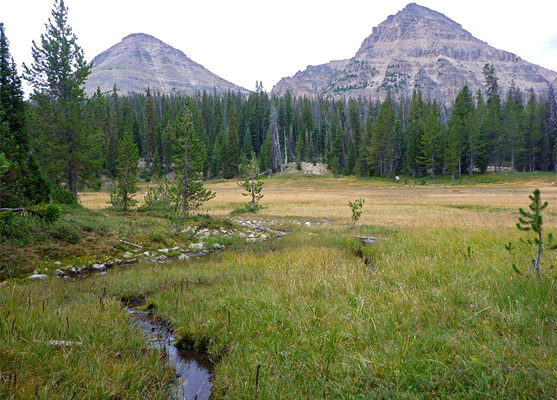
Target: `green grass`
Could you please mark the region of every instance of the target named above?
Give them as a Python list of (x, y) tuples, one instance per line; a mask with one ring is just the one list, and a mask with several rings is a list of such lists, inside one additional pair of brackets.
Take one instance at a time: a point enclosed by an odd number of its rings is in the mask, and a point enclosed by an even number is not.
[[(531, 246), (518, 240), (528, 235), (515, 230), (515, 204), (527, 205), (527, 197), (492, 205), (477, 191), (478, 201), (459, 202), (461, 194), (448, 191), (439, 198), (421, 196), (440, 192), (413, 189), (411, 203), (393, 203), (391, 199), (365, 201), (364, 214), (353, 232), (345, 231), (349, 218), (348, 205), (344, 221), (332, 207), (329, 225), (305, 227), (278, 216), (283, 208), (270, 207), (256, 219), (278, 220), (290, 235), (254, 244), (225, 236), (208, 238), (207, 244), (227, 244), (228, 249), (202, 258), (164, 264), (148, 263), (112, 270), (106, 275), (69, 282), (52, 278), (47, 282), (9, 282), (0, 289), (0, 397), (32, 398), (38, 389), (38, 398), (96, 398), (166, 398), (173, 376), (159, 356), (145, 347), (119, 300), (142, 297), (158, 316), (172, 324), (179, 344), (208, 352), (215, 363), (212, 397), (233, 399), (274, 398), (413, 399), (554, 399), (557, 393), (557, 296), (556, 281), (548, 278), (540, 285), (533, 274), (522, 276), (512, 272), (512, 263), (525, 270), (534, 254)], [(105, 232), (132, 230), (135, 239), (149, 244), (149, 231), (163, 232), (165, 220), (147, 213), (129, 213), (130, 217), (112, 213), (99, 220)], [(232, 226), (227, 220), (199, 218), (188, 223), (213, 228)], [(323, 188), (324, 180), (300, 179), (291, 189), (297, 193), (300, 186)], [(550, 266), (557, 261), (557, 252), (547, 252), (543, 267), (549, 275), (557, 275)], [(61, 348), (47, 344), (49, 340), (81, 341), (83, 345)], [(350, 234), (382, 238), (378, 243), (364, 245)], [(503, 245), (512, 240), (517, 248), (510, 256)], [(545, 229), (555, 232), (549, 208)], [(80, 210), (79, 221), (99, 215)], [(299, 221), (313, 220), (311, 215), (300, 215)], [(371, 209), (384, 211), (380, 216), (370, 215)], [(553, 192), (547, 190), (551, 208)], [(105, 292), (102, 308), (98, 298)]]

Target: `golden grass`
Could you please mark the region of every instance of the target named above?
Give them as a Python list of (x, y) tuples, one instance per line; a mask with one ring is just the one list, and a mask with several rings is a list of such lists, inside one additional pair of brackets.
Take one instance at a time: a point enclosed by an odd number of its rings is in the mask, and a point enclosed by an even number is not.
[[(516, 183), (464, 186), (411, 186), (393, 185), (383, 181), (363, 181), (352, 178), (296, 178), (288, 179), (281, 177), (266, 180), (263, 189), (264, 197), (260, 203), (265, 207), (257, 216), (264, 218), (275, 218), (290, 217), (313, 220), (326, 220), (334, 224), (348, 224), (350, 217), (350, 210), (347, 204), (350, 199), (362, 198), (366, 199), (360, 224), (366, 224), (408, 228), (429, 225), (444, 227), (458, 226), (464, 227), (512, 226), (516, 221), (518, 208), (529, 206), (528, 196), (535, 187), (540, 188), (543, 200), (551, 203), (544, 219), (547, 225), (554, 225), (557, 221), (557, 187), (542, 180)], [(235, 181), (207, 182), (206, 187), (216, 192), (216, 197), (204, 205), (204, 210), (214, 216), (226, 216), (247, 200), (241, 195), (242, 191)], [(86, 208), (99, 209), (107, 207), (108, 195), (106, 191), (80, 193), (80, 201)], [(148, 185), (142, 183), (135, 198), (142, 204)]]

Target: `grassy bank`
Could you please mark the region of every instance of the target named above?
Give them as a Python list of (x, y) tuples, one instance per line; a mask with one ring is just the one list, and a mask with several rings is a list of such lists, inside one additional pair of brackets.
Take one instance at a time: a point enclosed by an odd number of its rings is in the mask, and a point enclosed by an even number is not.
[[(533, 184), (541, 187), (542, 197), (550, 202), (544, 222), (549, 231), (557, 232), (557, 190), (545, 180), (476, 187), (384, 187), (353, 179), (348, 186), (329, 178), (283, 178), (266, 181), (263, 211), (256, 216), (241, 216), (290, 231), (286, 237), (255, 243), (236, 241), (223, 252), (198, 259), (161, 264), (145, 263), (110, 271), (107, 275), (74, 281), (10, 282), (0, 288), (0, 371), (2, 375), (0, 397), (12, 394), (25, 398), (39, 391), (39, 398), (70, 398), (78, 386), (86, 388), (75, 398), (164, 398), (172, 377), (158, 356), (145, 348), (139, 333), (131, 327), (119, 298), (140, 297), (174, 327), (182, 345), (207, 351), (217, 365), (213, 389), (214, 398), (409, 398), (555, 398), (557, 388), (557, 293), (555, 281), (547, 279), (540, 285), (533, 275), (519, 276), (512, 271), (511, 262), (525, 268), (533, 254), (531, 247), (517, 239), (527, 237), (514, 228), (518, 207), (526, 207)], [(221, 224), (242, 199), (232, 181), (211, 184), (218, 196), (207, 205), (209, 213)], [(346, 232), (350, 211), (346, 202), (361, 197), (365, 198), (364, 213), (354, 232)], [(380, 237), (379, 243), (363, 245), (350, 234)], [(83, 344), (64, 347), (49, 344), (50, 340), (78, 341)], [(557, 261), (556, 254), (547, 253), (544, 266), (551, 275), (550, 265)], [(511, 239), (518, 248), (512, 256), (503, 247)], [(149, 223), (139, 230), (147, 242)]]

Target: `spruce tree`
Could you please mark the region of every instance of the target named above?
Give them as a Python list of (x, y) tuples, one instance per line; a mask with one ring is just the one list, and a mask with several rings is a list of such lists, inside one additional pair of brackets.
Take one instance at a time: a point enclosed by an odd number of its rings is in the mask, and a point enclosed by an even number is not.
[(41, 35), (40, 44), (33, 42), (32, 53), (34, 62), (31, 66), (24, 66), (25, 76), (34, 89), (31, 99), (34, 116), (38, 123), (39, 147), (42, 151), (42, 161), (49, 164), (51, 177), (56, 180), (61, 179), (65, 180), (68, 188), (76, 200), (78, 179), (83, 178), (83, 172), (89, 164), (100, 159), (100, 155), (92, 150), (101, 139), (91, 132), (83, 116), (86, 103), (84, 91), (84, 84), (90, 72), (91, 65), (86, 62), (83, 51), (77, 43), (77, 38), (68, 22), (68, 11), (63, 0), (55, 0), (52, 17), (45, 26), (47, 31)]

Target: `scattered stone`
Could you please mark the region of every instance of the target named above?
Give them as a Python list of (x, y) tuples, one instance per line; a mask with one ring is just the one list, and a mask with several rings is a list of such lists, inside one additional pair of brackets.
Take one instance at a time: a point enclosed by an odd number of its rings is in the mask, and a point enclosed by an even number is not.
[(94, 264), (92, 267), (93, 270), (100, 271), (105, 271), (106, 269), (106, 265), (104, 264)]
[(38, 274), (36, 273), (28, 277), (28, 279), (37, 280), (44, 280), (48, 279), (48, 276), (44, 274)]
[(169, 249), (167, 248), (163, 248), (165, 249), (159, 249), (158, 251), (161, 253), (167, 254), (169, 253)]
[(164, 255), (160, 255), (158, 258), (159, 261), (164, 261), (168, 260), (168, 257)]
[(77, 268), (76, 267), (72, 267), (70, 271), (73, 273), (77, 273)]
[(191, 243), (189, 247), (189, 250), (192, 251), (200, 251), (204, 249), (204, 245), (201, 241), (200, 243)]
[(310, 222), (306, 222), (305, 224), (308, 228), (309, 226), (310, 228), (311, 224)]
[(179, 246), (177, 246), (171, 249), (174, 251), (180, 251), (180, 247)]
[(146, 251), (142, 254), (147, 257), (151, 255), (150, 254), (148, 251)]
[(72, 280), (73, 278), (69, 276), (64, 276), (63, 279), (66, 280)]
[(182, 261), (187, 260), (190, 258), (187, 254), (183, 253), (179, 255), (178, 260)]
[(125, 253), (124, 253), (123, 257), (127, 259), (130, 259), (134, 257), (132, 253), (128, 251)]
[(54, 346), (68, 347), (69, 346), (81, 346), (83, 342), (77, 341), (72, 341), (54, 340), (46, 341), (34, 340), (35, 343), (45, 343)]
[(121, 259), (116, 258), (114, 261), (114, 263), (119, 264), (123, 262)]
[(54, 265), (58, 266), (62, 264), (61, 263), (60, 261), (56, 261), (55, 260)]
[(60, 269), (56, 269), (56, 271), (54, 273), (56, 276), (61, 277), (65, 275), (65, 273), (61, 270)]

